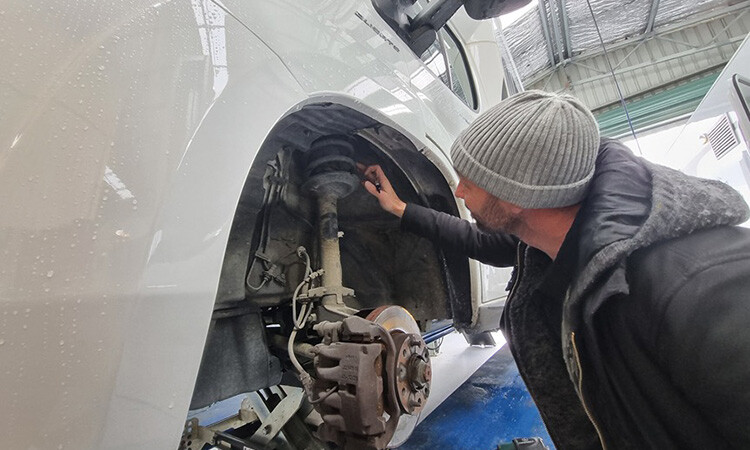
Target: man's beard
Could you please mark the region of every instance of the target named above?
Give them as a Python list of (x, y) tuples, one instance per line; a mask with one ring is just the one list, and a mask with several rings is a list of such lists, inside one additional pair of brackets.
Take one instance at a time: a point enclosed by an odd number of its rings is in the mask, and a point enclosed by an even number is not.
[(521, 218), (517, 215), (510, 213), (498, 202), (492, 198), (481, 211), (471, 213), (476, 221), (478, 228), (483, 231), (493, 233), (502, 232), (510, 234), (517, 235), (522, 223)]

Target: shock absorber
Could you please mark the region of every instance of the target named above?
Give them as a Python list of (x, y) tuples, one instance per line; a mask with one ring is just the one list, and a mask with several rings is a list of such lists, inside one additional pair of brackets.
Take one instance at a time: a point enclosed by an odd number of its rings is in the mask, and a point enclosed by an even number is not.
[(306, 180), (302, 188), (317, 198), (321, 266), (324, 271), (321, 286), (308, 291), (307, 297), (317, 297), (321, 299), (321, 307), (319, 311), (324, 319), (335, 320), (354, 314), (358, 311), (347, 306), (343, 300), (347, 297), (354, 297), (354, 290), (343, 286), (341, 260), (339, 241), (340, 235), (338, 225), (338, 200), (351, 194), (361, 181), (357, 173), (356, 164), (352, 157), (355, 150), (349, 139), (344, 136), (331, 136), (318, 139), (310, 146), (305, 171)]
[[(431, 367), (428, 353), (416, 322), (409, 312), (399, 306), (382, 306), (370, 312), (366, 319), (356, 315), (359, 311), (346, 306), (345, 299), (354, 296), (353, 290), (343, 286), (338, 220), (338, 201), (352, 193), (360, 183), (351, 142), (344, 136), (332, 136), (319, 139), (313, 143), (307, 155), (303, 188), (317, 199), (321, 266), (323, 270), (321, 286), (308, 290), (306, 298), (320, 301), (317, 311), (317, 323), (313, 328), (323, 339), (313, 349), (315, 373), (314, 379), (300, 368), (301, 378), (311, 401), (325, 422), (318, 428), (318, 435), (323, 441), (336, 443), (342, 449), (381, 449), (386, 447), (399, 429), (406, 437), (414, 427), (430, 393)], [(290, 338), (289, 351), (292, 359), (295, 330)]]

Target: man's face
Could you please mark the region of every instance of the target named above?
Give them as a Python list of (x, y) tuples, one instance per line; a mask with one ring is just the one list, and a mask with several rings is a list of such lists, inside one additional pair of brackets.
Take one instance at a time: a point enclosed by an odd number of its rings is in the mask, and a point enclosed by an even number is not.
[(476, 221), (479, 228), (486, 231), (495, 232), (500, 231), (517, 235), (522, 223), (521, 213), (523, 209), (518, 206), (499, 199), (462, 176), (459, 176), (459, 184), (456, 190), (456, 197), (463, 199), (467, 207)]

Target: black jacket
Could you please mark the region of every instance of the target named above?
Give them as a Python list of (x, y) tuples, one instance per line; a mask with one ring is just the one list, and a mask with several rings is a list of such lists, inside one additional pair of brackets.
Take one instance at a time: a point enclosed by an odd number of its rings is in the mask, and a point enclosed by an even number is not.
[(748, 218), (748, 207), (736, 192), (722, 183), (696, 178), (641, 160), (616, 141), (603, 140), (592, 185), (554, 263), (546, 255), (508, 235), (484, 233), (468, 222), (412, 204), (407, 206), (401, 227), (486, 263), (501, 266), (516, 266), (515, 279), (500, 323), (522, 376), (558, 449), (617, 448), (750, 448), (750, 230), (734, 226)]

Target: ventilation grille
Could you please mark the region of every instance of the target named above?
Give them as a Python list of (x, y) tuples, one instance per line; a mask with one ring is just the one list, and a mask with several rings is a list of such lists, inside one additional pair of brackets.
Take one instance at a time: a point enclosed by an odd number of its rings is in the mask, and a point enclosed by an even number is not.
[(725, 113), (722, 117), (710, 132), (706, 135), (709, 143), (717, 159), (720, 159), (736, 146), (740, 143), (739, 142), (732, 125), (727, 115)]

